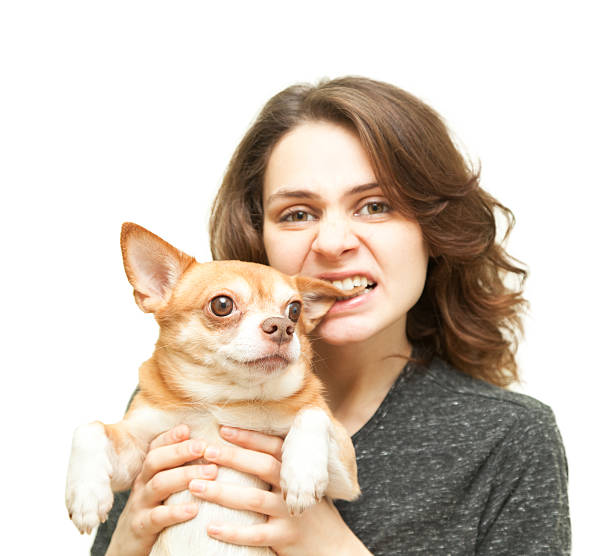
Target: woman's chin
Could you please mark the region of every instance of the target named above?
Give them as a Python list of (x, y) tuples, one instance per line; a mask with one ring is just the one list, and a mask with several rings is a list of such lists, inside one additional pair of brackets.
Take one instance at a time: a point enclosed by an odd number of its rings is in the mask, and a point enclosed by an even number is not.
[(330, 319), (323, 322), (314, 330), (313, 337), (328, 344), (338, 346), (361, 342), (368, 339), (372, 334), (367, 325), (361, 326), (357, 323), (341, 322), (347, 319)]

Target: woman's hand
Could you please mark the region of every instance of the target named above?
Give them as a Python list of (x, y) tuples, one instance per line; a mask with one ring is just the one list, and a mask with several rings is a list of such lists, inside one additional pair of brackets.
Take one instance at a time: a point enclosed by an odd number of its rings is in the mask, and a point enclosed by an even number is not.
[(189, 488), (195, 496), (231, 508), (254, 511), (268, 516), (267, 522), (246, 527), (235, 527), (222, 523), (211, 524), (207, 531), (209, 536), (228, 543), (255, 546), (268, 546), (281, 556), (293, 556), (319, 554), (349, 555), (370, 554), (344, 522), (332, 502), (326, 499), (308, 509), (300, 516), (290, 517), (280, 489), (280, 475), (282, 438), (251, 431), (222, 427), (221, 436), (235, 445), (209, 446), (205, 452), (205, 458), (217, 464), (255, 475), (273, 487), (271, 491), (245, 487), (198, 479), (191, 481)]
[(137, 556), (148, 555), (160, 531), (169, 526), (191, 519), (197, 514), (198, 504), (163, 505), (163, 501), (176, 492), (187, 489), (190, 482), (194, 479), (215, 479), (217, 472), (217, 465), (183, 465), (202, 456), (205, 446), (200, 440), (189, 440), (190, 432), (186, 425), (180, 425), (154, 438), (150, 446), (141, 470), (134, 483), (126, 505), (119, 519), (108, 549), (105, 555)]

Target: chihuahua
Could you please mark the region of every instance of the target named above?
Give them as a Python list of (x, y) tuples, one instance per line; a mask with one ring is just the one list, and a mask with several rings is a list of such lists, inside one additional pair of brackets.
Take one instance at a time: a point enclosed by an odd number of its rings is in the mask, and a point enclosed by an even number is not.
[[(125, 270), (139, 308), (154, 315), (161, 331), (152, 357), (139, 368), (139, 388), (124, 418), (116, 424), (90, 423), (75, 429), (69, 464), (65, 499), (71, 519), (82, 533), (90, 531), (105, 520), (113, 502), (113, 492), (129, 489), (141, 468), (151, 440), (162, 432), (182, 423), (189, 425), (192, 436), (211, 444), (226, 442), (218, 435), (221, 424), (282, 436), (281, 488), (290, 514), (295, 516), (324, 497), (353, 500), (360, 494), (354, 449), (347, 431), (335, 420), (325, 402), (322, 385), (311, 369), (312, 352), (307, 337), (338, 298), (346, 298), (347, 292), (325, 281), (302, 276), (290, 277), (264, 265), (235, 261), (199, 263), (147, 230), (130, 222), (122, 225), (121, 246)], [(230, 509), (196, 499), (188, 490), (171, 495), (165, 504), (196, 502), (200, 505), (196, 518), (162, 530), (150, 554), (157, 556), (196, 554), (233, 555), (271, 555), (271, 549), (227, 544), (206, 536), (207, 524), (213, 521), (245, 525), (263, 522), (266, 517), (253, 512)], [(268, 488), (259, 478), (227, 468), (219, 468), (216, 481)], [(358, 294), (364, 286), (357, 286), (349, 295)]]

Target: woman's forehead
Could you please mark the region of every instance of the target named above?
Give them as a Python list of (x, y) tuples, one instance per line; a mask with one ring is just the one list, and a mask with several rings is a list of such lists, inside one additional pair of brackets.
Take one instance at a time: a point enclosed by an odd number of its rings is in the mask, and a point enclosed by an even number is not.
[(339, 125), (327, 122), (307, 122), (298, 126), (285, 135), (272, 150), (264, 177), (264, 201), (281, 197), (294, 197), (325, 196), (333, 191), (340, 194), (350, 194), (354, 188), (368, 186), (377, 182), (367, 154), (363, 148), (356, 134)]

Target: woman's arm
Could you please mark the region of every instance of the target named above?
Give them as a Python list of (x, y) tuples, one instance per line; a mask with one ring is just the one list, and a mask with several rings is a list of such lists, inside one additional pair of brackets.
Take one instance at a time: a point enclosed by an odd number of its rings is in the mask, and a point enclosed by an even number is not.
[[(163, 501), (173, 493), (186, 489), (190, 481), (196, 478), (215, 479), (217, 469), (215, 465), (183, 465), (202, 456), (205, 446), (198, 440), (189, 440), (189, 430), (187, 426), (181, 425), (160, 435), (152, 442), (142, 468), (133, 485), (129, 497), (116, 525), (106, 552), (106, 556), (141, 556), (148, 555), (160, 531), (164, 528), (193, 518), (197, 512), (197, 504), (163, 505)], [(104, 553), (97, 538), (91, 554), (96, 556)]]
[(195, 480), (190, 482), (190, 489), (193, 494), (203, 499), (233, 508), (254, 511), (268, 516), (267, 522), (249, 527), (235, 527), (222, 523), (210, 524), (208, 534), (217, 539), (234, 544), (257, 546), (269, 546), (280, 556), (293, 556), (319, 554), (348, 555), (354, 556), (371, 554), (344, 522), (331, 501), (325, 499), (296, 517), (290, 517), (280, 491), (280, 476), (282, 439), (256, 432), (222, 427), (220, 432), (223, 438), (234, 444), (210, 447), (205, 451), (205, 458), (219, 465), (229, 467), (258, 476), (273, 487), (271, 491), (241, 487), (209, 481)]

